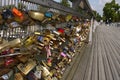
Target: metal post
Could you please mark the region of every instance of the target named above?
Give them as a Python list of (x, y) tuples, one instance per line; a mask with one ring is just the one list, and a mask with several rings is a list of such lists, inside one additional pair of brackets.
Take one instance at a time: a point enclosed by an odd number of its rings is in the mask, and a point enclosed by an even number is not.
[(91, 20), (90, 32), (89, 35), (89, 43), (92, 44), (92, 35), (93, 29), (92, 31), (93, 25), (93, 17)]

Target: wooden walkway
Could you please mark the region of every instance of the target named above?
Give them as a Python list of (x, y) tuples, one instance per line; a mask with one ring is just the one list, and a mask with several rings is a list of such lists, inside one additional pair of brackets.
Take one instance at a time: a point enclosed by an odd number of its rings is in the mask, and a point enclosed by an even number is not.
[(98, 27), (97, 28), (95, 34), (94, 32), (93, 40), (93, 44), (91, 45), (87, 45), (84, 51), (85, 52), (83, 52), (77, 55), (79, 56), (78, 59), (75, 60), (74, 65), (68, 70), (70, 71), (66, 71), (66, 75), (64, 75), (62, 80), (120, 80), (120, 27), (100, 26)]

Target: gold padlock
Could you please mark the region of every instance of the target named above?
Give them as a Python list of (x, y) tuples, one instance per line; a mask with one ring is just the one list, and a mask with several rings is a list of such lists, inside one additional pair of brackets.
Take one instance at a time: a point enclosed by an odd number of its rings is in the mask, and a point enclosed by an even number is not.
[(42, 72), (43, 70), (42, 75), (44, 78), (46, 78), (44, 77), (50, 76), (50, 72), (49, 71), (46, 67), (42, 66)]
[(46, 35), (46, 37), (50, 38), (52, 40), (56, 40), (56, 39), (53, 34), (49, 34), (51, 35)]
[(54, 20), (61, 14), (55, 13), (52, 17), (53, 20), (54, 18)]
[(4, 43), (0, 45), (0, 50), (2, 50), (6, 48), (11, 47), (19, 46), (19, 45), (21, 42), (20, 38), (16, 39), (15, 39), (9, 42)]
[(45, 80), (51, 80), (53, 79), (49, 76), (48, 76), (43, 79)]
[(17, 67), (20, 71), (26, 75), (36, 66), (36, 61), (34, 61), (30, 59), (26, 64), (24, 64), (20, 63)]
[(42, 33), (38, 32), (34, 32), (35, 35), (40, 35)]
[(34, 36), (29, 36), (27, 39), (26, 41), (25, 39), (24, 46), (28, 47), (27, 46), (31, 45), (35, 42), (36, 38), (36, 36), (32, 35)]
[(50, 41), (50, 39), (46, 37), (44, 37), (42, 42), (43, 42), (44, 45), (48, 45)]
[(42, 21), (44, 18), (44, 14), (36, 11), (29, 11), (28, 13), (30, 17), (36, 20)]
[(13, 80), (24, 80), (24, 79), (21, 73), (15, 73), (15, 79)]
[(68, 14), (65, 19), (67, 20), (65, 21), (69, 21), (72, 17), (72, 15), (70, 14)]
[(30, 55), (19, 55), (21, 56), (17, 56), (16, 59), (17, 59), (21, 62), (23, 63), (27, 62), (28, 58), (29, 60)]

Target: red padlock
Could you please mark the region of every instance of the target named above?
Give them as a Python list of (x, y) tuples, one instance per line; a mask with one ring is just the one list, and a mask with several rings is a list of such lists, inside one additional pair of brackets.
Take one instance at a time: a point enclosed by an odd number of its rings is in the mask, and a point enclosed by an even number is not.
[(9, 57), (10, 58), (5, 59), (5, 65), (6, 67), (13, 63), (14, 61), (14, 59)]

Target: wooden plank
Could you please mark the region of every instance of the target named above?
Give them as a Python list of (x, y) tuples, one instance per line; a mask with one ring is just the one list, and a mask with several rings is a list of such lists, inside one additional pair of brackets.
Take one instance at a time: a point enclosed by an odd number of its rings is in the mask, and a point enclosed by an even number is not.
[[(99, 80), (106, 80), (104, 68), (102, 56), (102, 49), (101, 51), (102, 47), (102, 44), (101, 46), (103, 38), (101, 37), (102, 35), (101, 36), (102, 32), (101, 30), (98, 31), (99, 33), (98, 42), (98, 46), (99, 44), (98, 49), (98, 55), (99, 57), (98, 62), (99, 66), (98, 64), (99, 68), (98, 70), (99, 72)], [(100, 31), (101, 32), (99, 32), (99, 31)]]
[(87, 65), (87, 63), (89, 59), (91, 53), (89, 52), (91, 52), (90, 49), (91, 49), (90, 45), (87, 45), (87, 46), (84, 53), (82, 54), (84, 54), (81, 58), (79, 62), (79, 64), (77, 68), (73, 78), (71, 79), (74, 80), (83, 80), (85, 72)]
[[(116, 47), (115, 46), (113, 46), (113, 44), (111, 40), (113, 39), (113, 40), (115, 40), (115, 38), (113, 38), (115, 36), (111, 34), (111, 39), (108, 40), (108, 39), (106, 40), (109, 43), (109, 46), (108, 47), (110, 47), (110, 50), (109, 50), (111, 53), (109, 53), (112, 59), (114, 65), (118, 75), (120, 75), (120, 65), (119, 62), (117, 58), (118, 56), (116, 56), (117, 54), (120, 53), (120, 51), (118, 52), (115, 50)], [(112, 37), (113, 36), (113, 37)]]
[(119, 77), (115, 67), (114, 63), (110, 54), (111, 52), (111, 48), (108, 46), (111, 46), (107, 44), (109, 44), (107, 40), (111, 37), (107, 35), (109, 34), (105, 33), (108, 34), (104, 37), (106, 37), (106, 40), (103, 40), (106, 42), (104, 43), (106, 47), (105, 46), (105, 50), (108, 52), (106, 52), (109, 63), (112, 73), (113, 77), (114, 80), (119, 80)]
[[(86, 72), (84, 75), (84, 80), (91, 80), (92, 70), (93, 63), (93, 59), (94, 53), (93, 55), (94, 51), (94, 48), (95, 44), (93, 44), (92, 45), (91, 51), (92, 49), (91, 53), (90, 58), (87, 65)], [(93, 43), (95, 42), (95, 39), (93, 39)]]
[[(104, 67), (105, 71), (106, 80), (113, 80), (113, 78), (111, 72), (110, 66), (108, 62), (107, 55), (106, 57), (106, 52), (104, 48), (107, 47), (103, 44), (105, 44), (105, 41), (103, 39), (102, 45), (103, 47), (102, 48), (104, 51), (102, 54)], [(107, 36), (103, 35), (104, 38)]]
[(99, 35), (95, 33), (95, 34), (94, 38), (95, 36), (94, 40), (95, 38), (94, 46), (95, 44), (94, 51), (94, 58), (93, 63), (92, 76), (92, 80), (98, 80), (98, 56), (97, 58), (98, 52), (98, 46), (97, 42), (98, 40), (98, 36), (96, 35)]
[(81, 48), (79, 53), (78, 51), (74, 59), (73, 60), (73, 61), (70, 67), (68, 67), (68, 68), (65, 72), (63, 78), (60, 80), (71, 80), (73, 77), (79, 62), (81, 57), (83, 54), (83, 53), (85, 46), (81, 46), (83, 47)]
[[(94, 36), (93, 41), (92, 47), (88, 49), (91, 49), (91, 53), (89, 55), (85, 54), (90, 52), (88, 52), (89, 50), (84, 53), (85, 55), (82, 56), (79, 63), (78, 68), (76, 71), (76, 73), (71, 76), (75, 75), (73, 79), (66, 79), (69, 80), (119, 80), (120, 78), (120, 66), (119, 59), (120, 61), (119, 57), (120, 49), (119, 51), (120, 47), (120, 37), (117, 38), (117, 41), (115, 37), (119, 36), (120, 32), (118, 32), (118, 30), (119, 29), (103, 26), (99, 26), (101, 27), (98, 27)], [(117, 32), (119, 33), (118, 34), (114, 33)], [(88, 58), (90, 59), (85, 59)]]

